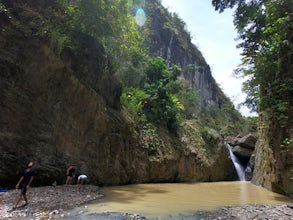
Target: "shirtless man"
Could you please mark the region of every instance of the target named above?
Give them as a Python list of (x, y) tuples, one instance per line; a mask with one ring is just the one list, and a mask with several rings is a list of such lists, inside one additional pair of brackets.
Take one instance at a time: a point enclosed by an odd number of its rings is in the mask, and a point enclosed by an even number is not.
[(70, 185), (75, 175), (76, 167), (74, 166), (69, 166), (66, 173), (66, 177), (67, 177), (66, 181), (66, 185)]
[(33, 180), (35, 175), (35, 171), (33, 169), (33, 162), (29, 162), (28, 166), (27, 167), (24, 171), (18, 182), (16, 186), (16, 189), (20, 189), (21, 191), (21, 193), (14, 207), (12, 208), (14, 209), (16, 208), (21, 200), (22, 198), (25, 202), (24, 206), (28, 205), (28, 201), (26, 195), (26, 193), (31, 184)]

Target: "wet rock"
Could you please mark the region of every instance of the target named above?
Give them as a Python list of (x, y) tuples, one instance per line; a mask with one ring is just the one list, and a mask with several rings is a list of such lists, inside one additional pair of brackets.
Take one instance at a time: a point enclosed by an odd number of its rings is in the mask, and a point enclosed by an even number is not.
[(253, 150), (255, 149), (256, 141), (257, 143), (257, 138), (252, 134), (248, 134), (242, 137), (233, 137), (229, 136), (226, 138), (226, 142), (231, 146), (237, 146), (237, 145), (243, 148), (245, 148)]
[(254, 135), (250, 134), (247, 135), (239, 139), (238, 140), (238, 145), (244, 148), (246, 148), (254, 150), (255, 148), (255, 146), (257, 139)]
[(249, 166), (247, 166), (245, 170), (245, 180), (247, 181), (251, 181), (252, 177), (253, 177), (253, 173), (251, 167)]
[(238, 144), (238, 140), (241, 138), (229, 136), (225, 138), (227, 139), (225, 141), (231, 146), (236, 146)]
[(253, 150), (251, 149), (246, 148), (236, 145), (238, 146), (236, 146), (232, 148), (232, 152), (237, 156), (243, 157), (246, 158), (251, 158), (249, 157), (253, 154)]
[(290, 204), (286, 204), (284, 205), (275, 205), (277, 206), (269, 205), (259, 205), (255, 206), (251, 205), (247, 205), (238, 207), (229, 207), (223, 208), (215, 212), (211, 213), (203, 213), (201, 217), (201, 218), (209, 220), (216, 219), (222, 219), (229, 220), (227, 219), (242, 220), (252, 220), (250, 219), (257, 220), (269, 219), (272, 220), (292, 220), (293, 218), (293, 210), (291, 207), (290, 209)]

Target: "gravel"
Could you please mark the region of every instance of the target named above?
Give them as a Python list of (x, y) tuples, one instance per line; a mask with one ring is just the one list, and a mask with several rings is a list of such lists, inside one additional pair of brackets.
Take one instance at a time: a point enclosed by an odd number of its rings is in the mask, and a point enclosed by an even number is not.
[[(62, 185), (58, 186), (54, 186), (38, 187), (28, 189), (27, 195), (29, 203), (26, 207), (20, 207), (13, 210), (12, 209), (20, 193), (20, 190), (10, 190), (7, 192), (0, 192), (0, 219), (5, 219), (9, 218), (18, 219), (25, 219), (25, 217), (34, 217), (35, 219), (65, 217), (70, 215), (69, 210), (82, 205), (98, 199), (104, 196), (99, 192), (99, 187), (92, 185), (86, 185), (83, 190), (79, 191), (76, 185)], [(19, 205), (20, 206), (25, 202), (22, 200)]]

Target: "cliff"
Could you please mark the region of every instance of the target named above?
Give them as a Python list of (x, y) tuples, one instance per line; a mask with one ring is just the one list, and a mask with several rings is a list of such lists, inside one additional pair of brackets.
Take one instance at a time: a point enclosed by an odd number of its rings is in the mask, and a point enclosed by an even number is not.
[(206, 143), (201, 137), (199, 131), (194, 128), (192, 121), (185, 123), (176, 137), (157, 130), (161, 145), (152, 156), (144, 146), (149, 137), (143, 133), (141, 126), (122, 110), (120, 104), (121, 86), (114, 76), (111, 66), (102, 45), (89, 36), (78, 32), (70, 32), (65, 35), (72, 43), (71, 47), (58, 47), (54, 40), (54, 29), (65, 20), (55, 1), (1, 1), (0, 22), (1, 31), (0, 42), (0, 145), (1, 156), (0, 186), (12, 186), (16, 183), (19, 172), (28, 161), (34, 161), (37, 169), (37, 176), (34, 182), (35, 186), (52, 184), (56, 180), (58, 184), (64, 184), (66, 168), (70, 165), (76, 165), (79, 172), (87, 173), (92, 184), (111, 185), (144, 182), (220, 181), (235, 178), (235, 172), (228, 156), (228, 152), (220, 136), (212, 134), (214, 142)]
[(287, 195), (293, 199), (293, 143), (292, 139), (293, 133), (293, 126), (291, 122), (293, 118), (293, 112), (292, 97), (289, 102), (291, 103), (286, 113), (287, 118), (283, 121), (285, 122), (280, 124), (280, 120), (270, 113), (263, 111), (260, 113), (259, 128), (259, 138), (255, 152), (255, 169), (252, 181), (255, 185), (260, 185), (272, 191)]
[(199, 93), (201, 104), (206, 107), (213, 106), (217, 108), (221, 108), (225, 98), (224, 94), (219, 88), (211, 73), (210, 67), (206, 62), (202, 54), (191, 41), (190, 33), (185, 28), (184, 22), (176, 15), (172, 14), (159, 3), (154, 0), (149, 2), (147, 9), (151, 20), (149, 27), (151, 31), (150, 44), (150, 56), (159, 56), (164, 58), (169, 66), (173, 64), (180, 66), (182, 69), (182, 78), (183, 78), (191, 82), (192, 87)]

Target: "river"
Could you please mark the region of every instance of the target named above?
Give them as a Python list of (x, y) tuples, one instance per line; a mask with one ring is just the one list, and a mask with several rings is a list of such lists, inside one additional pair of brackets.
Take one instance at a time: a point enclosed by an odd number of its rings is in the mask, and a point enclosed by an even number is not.
[(171, 216), (178, 216), (179, 214), (190, 215), (198, 211), (212, 211), (224, 206), (255, 205), (275, 205), (287, 203), (292, 203), (292, 200), (282, 195), (271, 192), (261, 187), (254, 185), (249, 182), (237, 181), (232, 182), (195, 183), (157, 184), (140, 184), (120, 186), (105, 187), (100, 190), (105, 196), (103, 199), (86, 207), (86, 213), (93, 213), (114, 212), (129, 213), (136, 213), (149, 218), (159, 217), (161, 219), (166, 219)]

